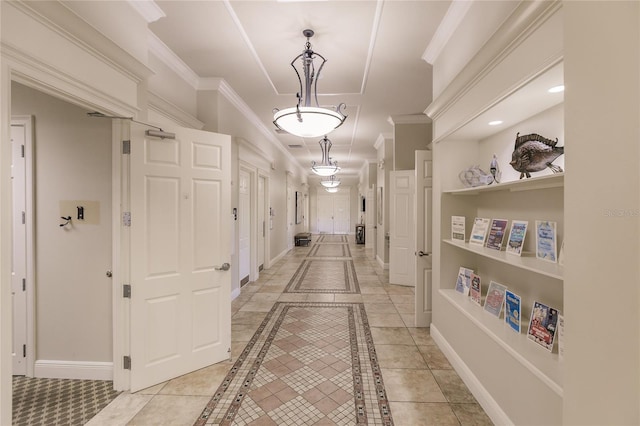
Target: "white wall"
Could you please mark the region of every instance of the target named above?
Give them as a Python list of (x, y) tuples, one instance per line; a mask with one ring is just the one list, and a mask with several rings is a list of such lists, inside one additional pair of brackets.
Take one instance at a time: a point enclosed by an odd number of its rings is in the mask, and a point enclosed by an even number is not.
[(638, 425), (640, 420), (640, 267), (638, 262), (640, 251), (640, 50), (640, 2), (566, 2), (564, 6), (565, 20), (565, 136), (568, 143), (566, 156), (567, 174), (565, 178), (565, 221), (566, 243), (565, 281), (566, 355), (564, 369), (564, 410), (563, 423), (569, 425)]
[[(12, 86), (12, 113), (18, 115), (33, 115), (35, 119), (35, 218), (36, 312), (37, 360), (94, 361), (112, 361), (112, 280), (104, 275), (111, 267), (111, 121), (88, 117), (85, 110), (18, 84)], [(84, 224), (72, 219), (73, 226), (61, 228), (61, 200), (88, 200), (99, 202), (99, 223), (95, 225)], [(87, 221), (95, 219), (87, 214)]]

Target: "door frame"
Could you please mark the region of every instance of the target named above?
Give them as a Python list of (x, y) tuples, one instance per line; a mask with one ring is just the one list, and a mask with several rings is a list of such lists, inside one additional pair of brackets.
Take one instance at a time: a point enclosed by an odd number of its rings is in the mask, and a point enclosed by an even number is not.
[(25, 256), (25, 260), (26, 322), (26, 354), (25, 359), (26, 377), (33, 377), (35, 368), (35, 355), (36, 351), (35, 328), (36, 323), (35, 308), (35, 261), (34, 254), (35, 243), (33, 178), (34, 174), (33, 163), (34, 150), (34, 117), (30, 115), (16, 115), (11, 117), (11, 126), (23, 126), (25, 130), (24, 152), (25, 172), (24, 188), (25, 192)]

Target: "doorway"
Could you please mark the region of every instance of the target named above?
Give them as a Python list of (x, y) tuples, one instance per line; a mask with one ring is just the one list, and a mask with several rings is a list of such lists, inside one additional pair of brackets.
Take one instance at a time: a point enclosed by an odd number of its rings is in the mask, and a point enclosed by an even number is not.
[(347, 192), (346, 194), (317, 194), (317, 225), (318, 233), (323, 234), (348, 234), (350, 231), (350, 196)]
[(252, 181), (250, 173), (244, 170), (240, 170), (239, 175), (239, 206), (238, 213), (239, 235), (239, 271), (240, 287), (244, 286), (250, 281), (251, 265), (251, 255), (252, 251), (251, 242), (251, 214), (253, 210), (251, 207)]

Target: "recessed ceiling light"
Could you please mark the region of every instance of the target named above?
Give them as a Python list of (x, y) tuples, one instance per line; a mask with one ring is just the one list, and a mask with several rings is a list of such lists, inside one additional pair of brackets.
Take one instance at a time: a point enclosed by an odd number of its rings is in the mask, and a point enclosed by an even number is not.
[(495, 120), (488, 123), (491, 126), (495, 126), (503, 123), (503, 121), (499, 120)]
[(557, 85), (559, 86), (555, 86), (549, 89), (548, 90), (549, 93), (557, 93), (562, 92), (565, 90), (565, 86), (563, 85)]

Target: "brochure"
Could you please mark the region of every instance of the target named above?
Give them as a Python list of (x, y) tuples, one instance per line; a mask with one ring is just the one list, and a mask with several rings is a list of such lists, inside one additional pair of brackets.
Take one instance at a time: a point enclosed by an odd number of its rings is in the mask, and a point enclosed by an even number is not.
[(518, 333), (522, 332), (521, 331), (521, 300), (520, 296), (508, 290), (507, 290), (505, 294), (505, 321), (509, 326), (512, 329)]
[(506, 253), (514, 254), (520, 256), (522, 253), (528, 225), (528, 221), (513, 220), (511, 226), (508, 241), (506, 248)]
[(456, 291), (466, 296), (469, 294), (469, 290), (471, 285), (471, 277), (473, 273), (473, 270), (465, 267), (460, 267), (458, 276), (456, 282)]
[(484, 246), (490, 222), (490, 219), (486, 218), (475, 218), (469, 241), (469, 243), (475, 245)]
[(505, 294), (507, 287), (491, 280), (489, 287), (486, 297), (484, 305), (484, 310), (499, 318), (501, 313), (503, 304), (504, 304)]
[(476, 274), (472, 274), (471, 276), (470, 297), (472, 301), (481, 306), (481, 277)]
[(459, 241), (464, 242), (466, 233), (465, 232), (465, 222), (466, 218), (463, 216), (451, 216), (451, 239), (454, 241)]
[(488, 248), (494, 249), (499, 251), (502, 247), (502, 243), (508, 223), (508, 220), (500, 219), (492, 219), (487, 239), (486, 246)]
[(556, 230), (556, 222), (548, 221), (536, 221), (536, 254), (537, 258), (551, 262), (557, 262), (557, 253)]
[(556, 333), (558, 318), (559, 314), (557, 310), (539, 302), (535, 301), (533, 305), (532, 312), (527, 335), (527, 338), (535, 342), (551, 352), (553, 348), (554, 340)]
[(558, 349), (559, 360), (563, 362), (564, 354), (564, 316), (562, 315), (558, 315), (557, 331)]

